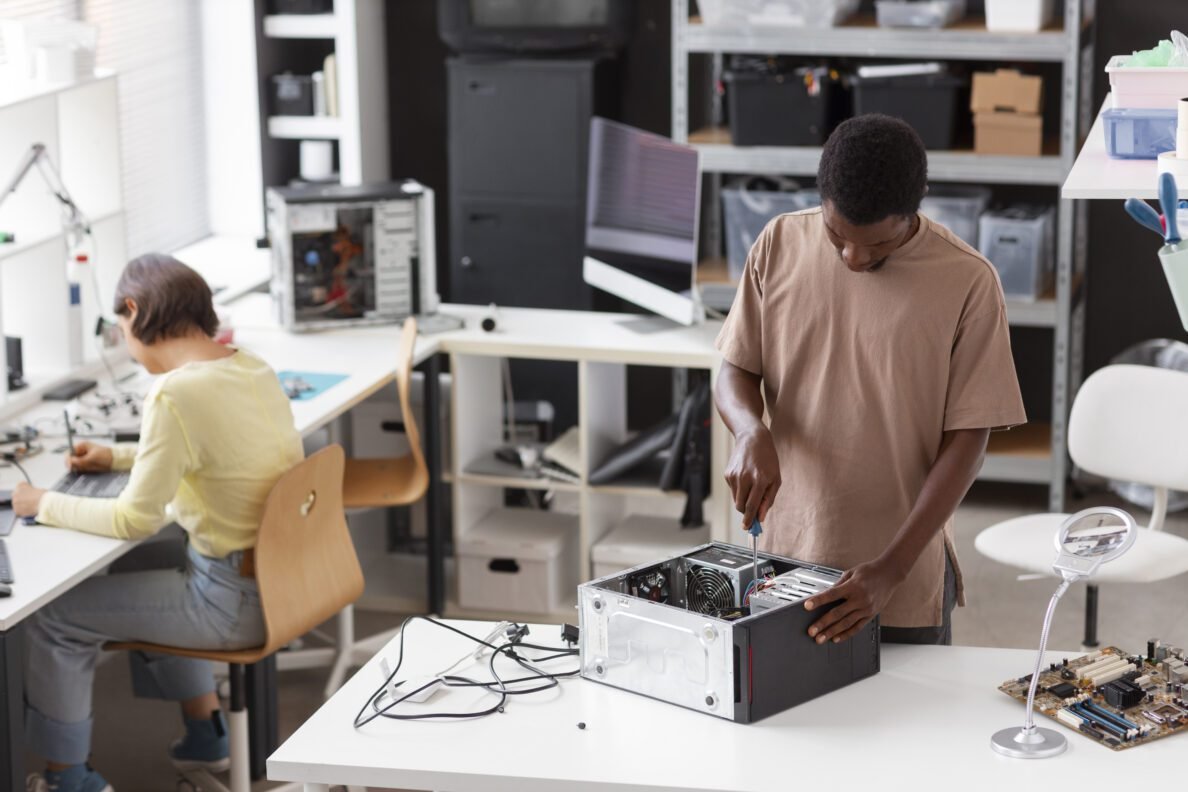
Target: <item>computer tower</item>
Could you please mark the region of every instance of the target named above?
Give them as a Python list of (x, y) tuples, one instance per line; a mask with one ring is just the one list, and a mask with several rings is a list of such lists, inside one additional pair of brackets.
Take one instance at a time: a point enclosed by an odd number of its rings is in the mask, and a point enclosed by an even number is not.
[[(578, 590), (580, 667), (584, 678), (741, 723), (757, 721), (877, 673), (880, 666), (879, 630), (877, 617), (849, 641), (820, 645), (807, 635), (807, 628), (828, 609), (805, 611), (802, 601), (838, 581), (842, 571), (763, 552), (756, 570), (750, 550), (715, 541), (674, 556), (582, 584)], [(767, 594), (763, 607), (751, 607), (750, 600)]]

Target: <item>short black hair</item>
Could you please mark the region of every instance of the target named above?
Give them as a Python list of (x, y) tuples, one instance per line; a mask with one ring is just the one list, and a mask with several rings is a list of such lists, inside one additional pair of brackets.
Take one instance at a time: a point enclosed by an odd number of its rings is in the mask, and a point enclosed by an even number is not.
[(116, 287), (113, 310), (117, 315), (126, 316), (130, 313), (125, 300), (131, 299), (137, 304), (137, 314), (130, 329), (134, 337), (148, 346), (160, 340), (187, 336), (197, 330), (209, 337), (215, 336), (219, 322), (213, 306), (212, 293), (207, 283), (197, 272), (171, 256), (158, 253), (149, 253), (134, 259), (127, 264)]
[(825, 144), (818, 168), (818, 187), (822, 201), (829, 200), (846, 220), (856, 225), (869, 225), (893, 216), (909, 216), (916, 213), (926, 192), (927, 176), (927, 157), (924, 145), (917, 132), (903, 120), (881, 114), (864, 114), (845, 121), (836, 128)]

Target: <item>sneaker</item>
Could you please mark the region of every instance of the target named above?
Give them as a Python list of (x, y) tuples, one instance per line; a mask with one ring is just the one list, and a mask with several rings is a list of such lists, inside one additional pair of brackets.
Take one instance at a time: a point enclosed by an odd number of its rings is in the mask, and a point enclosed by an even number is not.
[(113, 792), (113, 788), (101, 775), (86, 764), (78, 764), (59, 772), (46, 771), (44, 775), (32, 774), (27, 777), (26, 792)]
[(186, 734), (172, 744), (170, 750), (170, 758), (175, 768), (182, 772), (204, 770), (213, 773), (226, 772), (230, 766), (230, 748), (226, 724), (221, 711), (216, 710), (208, 720), (185, 720)]

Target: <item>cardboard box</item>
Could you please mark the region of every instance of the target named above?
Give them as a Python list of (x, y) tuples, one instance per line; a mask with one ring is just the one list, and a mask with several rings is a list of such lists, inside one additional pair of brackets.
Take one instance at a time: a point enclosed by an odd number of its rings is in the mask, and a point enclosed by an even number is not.
[(1022, 75), (1018, 70), (1000, 69), (992, 73), (974, 73), (972, 82), (971, 109), (974, 114), (975, 136), (975, 152), (981, 154), (994, 154), (1038, 156), (1042, 153), (1042, 77)]

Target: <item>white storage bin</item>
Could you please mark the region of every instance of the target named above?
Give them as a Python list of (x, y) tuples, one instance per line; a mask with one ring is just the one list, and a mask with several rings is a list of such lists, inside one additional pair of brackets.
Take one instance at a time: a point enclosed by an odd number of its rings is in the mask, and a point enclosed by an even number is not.
[(631, 515), (610, 531), (592, 549), (593, 580), (608, 576), (630, 568), (675, 555), (709, 541), (709, 527), (693, 529), (682, 528), (676, 518)]
[(937, 28), (945, 27), (962, 18), (966, 12), (966, 0), (875, 0), (877, 23), (880, 27)]
[(1006, 210), (986, 212), (981, 217), (979, 235), (981, 252), (995, 267), (999, 274), (1005, 297), (1032, 301), (1040, 298), (1049, 287), (1054, 269), (1054, 210), (1050, 208), (1014, 207)]
[(931, 220), (946, 227), (973, 248), (978, 249), (979, 216), (988, 208), (991, 197), (991, 190), (983, 187), (945, 187), (931, 188), (921, 203), (920, 211)]
[(552, 614), (576, 602), (576, 589), (578, 516), (530, 509), (500, 508), (491, 511), (470, 530), (457, 539), (459, 605), (466, 609), (521, 613)]
[(747, 256), (756, 239), (770, 220), (779, 215), (819, 206), (821, 197), (816, 190), (800, 190), (792, 192), (748, 190), (744, 188), (726, 188), (721, 191), (725, 224), (727, 261), (730, 279), (735, 282), (741, 281)]
[(829, 27), (839, 24), (858, 10), (860, 0), (698, 0), (698, 9), (704, 24), (715, 26), (740, 26)]
[(1105, 69), (1110, 81), (1112, 106), (1119, 108), (1175, 109), (1180, 99), (1188, 95), (1188, 67), (1128, 67), (1123, 65), (1131, 56), (1118, 54), (1110, 59)]
[(1054, 0), (985, 0), (986, 27), (990, 32), (1039, 32), (1051, 22), (1054, 16)]

